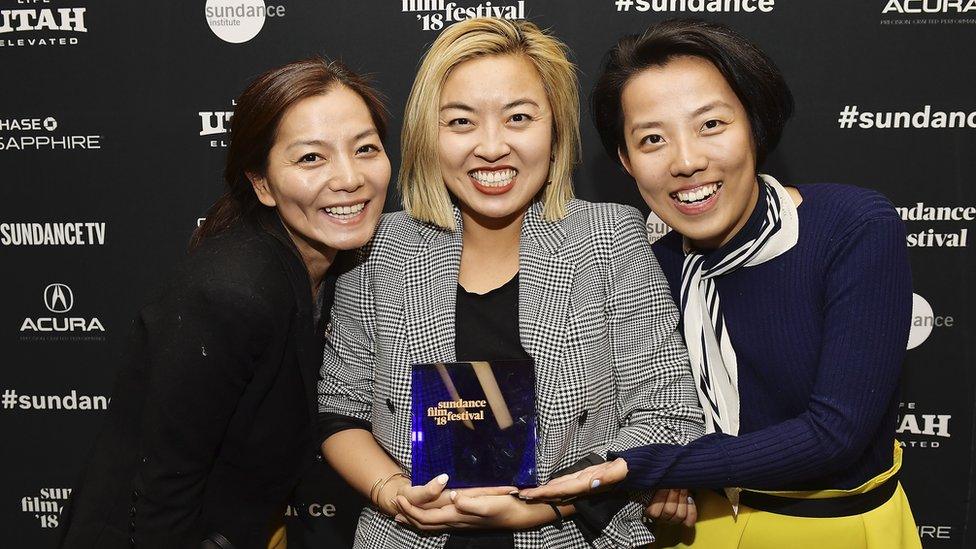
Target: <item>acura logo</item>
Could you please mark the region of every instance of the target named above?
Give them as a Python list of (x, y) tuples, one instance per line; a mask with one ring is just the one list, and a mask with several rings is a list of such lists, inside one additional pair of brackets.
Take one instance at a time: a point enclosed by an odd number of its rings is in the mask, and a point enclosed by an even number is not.
[(71, 290), (67, 285), (59, 283), (55, 283), (47, 286), (44, 291), (44, 301), (48, 310), (54, 313), (65, 313), (71, 310), (73, 306), (73, 294)]

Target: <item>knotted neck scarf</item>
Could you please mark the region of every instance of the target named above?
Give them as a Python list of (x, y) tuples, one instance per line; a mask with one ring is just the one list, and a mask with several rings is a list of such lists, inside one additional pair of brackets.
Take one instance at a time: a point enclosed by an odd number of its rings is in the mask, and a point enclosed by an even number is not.
[(740, 407), (736, 356), (723, 315), (716, 279), (740, 268), (757, 265), (776, 257), (792, 248), (798, 240), (798, 224), (796, 207), (784, 187), (771, 176), (760, 174), (758, 178), (759, 196), (754, 210), (746, 224), (729, 242), (715, 250), (702, 253), (691, 248), (686, 238), (684, 244), (686, 252), (681, 278), (680, 306), (682, 310), (684, 334), (700, 402), (704, 410), (706, 433), (720, 432), (732, 435), (738, 435)]

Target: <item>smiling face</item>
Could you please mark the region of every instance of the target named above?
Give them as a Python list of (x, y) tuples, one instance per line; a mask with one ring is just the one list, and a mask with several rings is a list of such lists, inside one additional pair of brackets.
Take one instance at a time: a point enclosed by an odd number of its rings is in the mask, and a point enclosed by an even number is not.
[(358, 94), (343, 86), (336, 86), (323, 95), (310, 96), (297, 102), (286, 110), (279, 123), (274, 143), (269, 153), (265, 174), (248, 174), (259, 200), (266, 206), (275, 207), (290, 235), (304, 257), (360, 247), (370, 239), (381, 215), (391, 172), (391, 167), (365, 102)]
[(747, 112), (723, 76), (710, 61), (696, 57), (682, 56), (671, 59), (663, 66), (649, 68), (634, 76), (622, 90), (621, 101), (624, 118), (623, 128), (626, 151), (621, 151), (620, 157), (626, 169), (635, 179), (645, 201), (658, 216), (676, 231), (688, 238), (697, 249), (713, 249), (727, 242), (747, 222), (758, 197), (758, 186), (756, 182), (755, 149)]
[(519, 219), (548, 179), (552, 149), (553, 120), (549, 101), (538, 73), (532, 64), (522, 56), (505, 55), (480, 57), (462, 63), (455, 67), (444, 83), (439, 104), (439, 155), (442, 177), (450, 193), (458, 199), (463, 214), (469, 218), (493, 225)]

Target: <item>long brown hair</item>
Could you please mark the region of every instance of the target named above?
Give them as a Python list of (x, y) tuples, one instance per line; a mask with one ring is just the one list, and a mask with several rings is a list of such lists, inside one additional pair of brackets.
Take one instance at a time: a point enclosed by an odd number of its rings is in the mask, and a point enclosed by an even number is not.
[(259, 201), (245, 172), (265, 174), (269, 152), (274, 144), (279, 123), (283, 115), (292, 105), (305, 98), (325, 94), (336, 86), (345, 86), (359, 95), (365, 102), (381, 141), (385, 142), (388, 116), (380, 94), (370, 86), (366, 78), (355, 73), (339, 61), (330, 61), (317, 56), (284, 65), (266, 72), (250, 83), (237, 100), (234, 114), (231, 120), (230, 139), (224, 172), (226, 191), (210, 208), (203, 223), (196, 229), (189, 242), (189, 251), (196, 249), (204, 239), (224, 231), (240, 220), (253, 218), (264, 206)]

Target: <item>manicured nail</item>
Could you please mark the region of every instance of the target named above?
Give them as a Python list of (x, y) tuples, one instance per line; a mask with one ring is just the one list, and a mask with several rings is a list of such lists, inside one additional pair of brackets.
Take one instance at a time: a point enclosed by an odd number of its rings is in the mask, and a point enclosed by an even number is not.
[(405, 518), (401, 515), (397, 514), (394, 518), (395, 521), (399, 523), (406, 523), (406, 522)]
[(598, 479), (594, 479), (591, 483), (591, 489), (595, 489), (600, 486), (600, 480)]
[(446, 474), (442, 474), (437, 477), (437, 482), (443, 485), (446, 485), (450, 477)]
[(453, 502), (455, 499), (457, 495), (457, 492), (452, 490), (449, 495), (451, 501)]
[(508, 491), (508, 495), (517, 496), (519, 493), (520, 492), (516, 489), (509, 492)]
[(687, 500), (688, 504), (695, 505), (695, 501), (694, 501), (693, 497), (689, 496), (688, 495)]
[(517, 497), (522, 500), (527, 501), (534, 499), (530, 496), (520, 493), (519, 493)]

